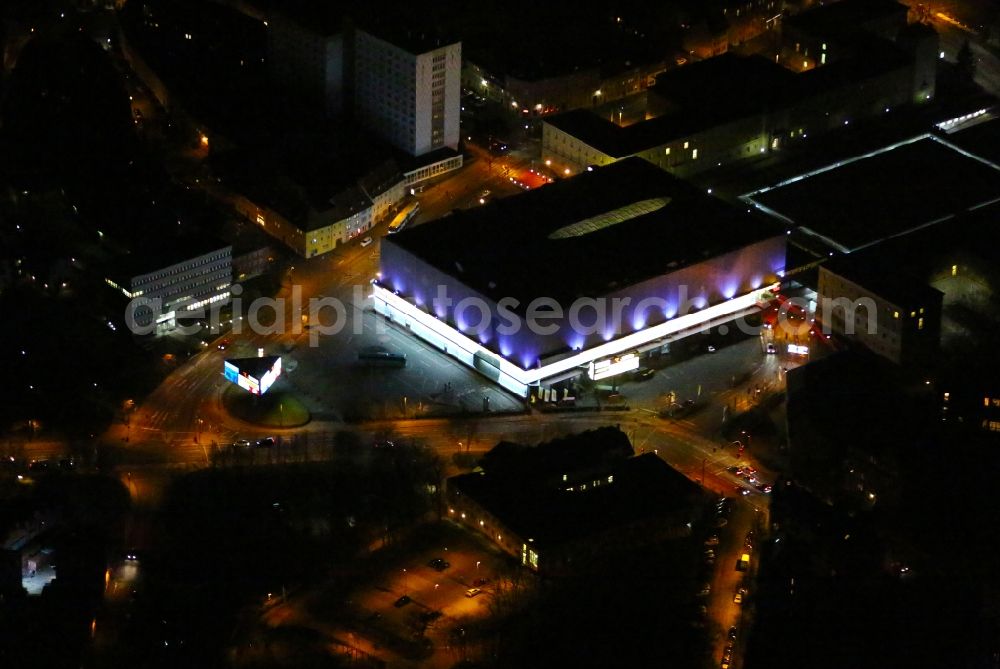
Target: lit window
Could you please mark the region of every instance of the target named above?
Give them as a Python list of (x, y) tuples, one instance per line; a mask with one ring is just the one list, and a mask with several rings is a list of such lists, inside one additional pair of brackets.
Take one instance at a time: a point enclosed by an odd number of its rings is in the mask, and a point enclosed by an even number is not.
[(826, 62), (826, 53), (822, 53), (821, 55), (821, 59), (820, 60), (821, 64), (825, 64)]
[(918, 330), (922, 330), (924, 326), (924, 320), (922, 317), (918, 319)]
[(823, 51), (826, 51), (827, 49), (827, 44), (825, 43), (824, 42), (821, 46)]
[(957, 276), (958, 265), (953, 265), (951, 269), (951, 275), (953, 276)]
[(670, 155), (671, 151), (670, 147), (667, 147), (665, 150), (665, 155)]
[(563, 474), (562, 479), (564, 482), (567, 481), (567, 474)]
[(689, 148), (689, 142), (687, 141), (685, 141), (683, 145), (684, 150)]
[(608, 484), (613, 482), (613, 475), (609, 475), (607, 479)]
[(894, 319), (898, 319), (899, 317), (899, 313), (898, 311), (894, 311), (893, 313), (893, 317)]
[(911, 311), (911, 318), (916, 317), (916, 311)]
[(692, 159), (697, 159), (698, 157), (698, 149), (693, 149), (692, 152)]
[(919, 308), (919, 312), (920, 314), (924, 314), (924, 308), (920, 307), (922, 308)]

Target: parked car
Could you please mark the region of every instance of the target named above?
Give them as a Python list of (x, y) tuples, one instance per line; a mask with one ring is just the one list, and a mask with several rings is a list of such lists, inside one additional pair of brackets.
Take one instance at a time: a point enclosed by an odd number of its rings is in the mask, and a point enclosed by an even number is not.
[(408, 604), (412, 601), (410, 597), (406, 595), (403, 595), (397, 599), (393, 605), (397, 608), (402, 608)]
[(769, 354), (775, 354), (776, 352), (776, 348), (774, 344), (772, 343), (767, 343), (766, 348), (766, 353)]
[(648, 380), (652, 378), (655, 374), (655, 370), (650, 368), (643, 368), (636, 371), (634, 376), (635, 380), (639, 381)]
[(475, 597), (482, 592), (480, 588), (474, 587), (467, 590), (466, 589), (465, 596), (471, 598)]
[(435, 558), (429, 561), (428, 566), (429, 566), (438, 571), (443, 571), (450, 567), (450, 563), (445, 560), (441, 558)]
[(369, 245), (373, 243), (373, 239), (370, 237), (366, 237), (361, 241), (361, 245), (362, 247), (366, 247)]

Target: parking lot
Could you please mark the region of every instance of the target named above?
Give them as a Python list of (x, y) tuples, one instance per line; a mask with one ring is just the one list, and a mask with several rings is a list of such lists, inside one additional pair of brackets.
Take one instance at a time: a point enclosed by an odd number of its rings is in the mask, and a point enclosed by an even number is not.
[(372, 556), (370, 569), (349, 592), (331, 596), (326, 586), (321, 585), (268, 608), (263, 613), (263, 620), (268, 626), (293, 625), (316, 629), (362, 653), (376, 653), (384, 659), (396, 658), (406, 660), (425, 659), (440, 652), (441, 657), (432, 662), (436, 666), (448, 666), (455, 661), (447, 652), (450, 637), (475, 619), (489, 614), (491, 598), (498, 583), (511, 568), (510, 558), (478, 538), (450, 525), (438, 525), (425, 531), (397, 546)]

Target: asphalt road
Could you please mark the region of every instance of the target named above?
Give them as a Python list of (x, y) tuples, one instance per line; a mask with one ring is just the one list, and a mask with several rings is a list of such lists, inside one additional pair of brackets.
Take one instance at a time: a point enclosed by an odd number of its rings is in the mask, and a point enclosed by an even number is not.
[[(654, 452), (674, 467), (718, 494), (733, 496), (747, 488), (740, 502), (766, 509), (768, 498), (725, 471), (739, 461), (733, 448), (727, 448), (717, 435), (725, 406), (734, 406), (747, 386), (781, 380), (775, 356), (766, 356), (755, 338), (700, 356), (658, 373), (652, 381), (628, 385), (624, 392), (634, 404), (633, 411), (618, 413), (541, 414), (536, 412), (471, 418), (429, 418), (425, 407), (451, 402), (454, 408), (480, 409), (482, 397), (490, 396), (492, 410), (515, 409), (518, 403), (471, 370), (391, 328), (381, 330), (375, 317), (359, 306), (354, 287), (367, 288), (378, 267), (380, 229), (373, 231), (376, 243), (363, 249), (357, 241), (322, 257), (297, 261), (286, 277), (281, 297), (290, 298), (296, 289), (307, 297), (334, 297), (348, 305), (343, 332), (319, 338), (316, 346), (310, 345), (311, 330), (301, 327), (299, 315), (286, 310), (274, 331), (226, 334), (232, 344), (223, 352), (213, 343), (177, 367), (131, 414), (128, 422), (114, 425), (104, 439), (122, 446), (121, 471), (127, 471), (129, 489), (138, 500), (156, 500), (156, 484), (165, 468), (205, 466), (211, 441), (224, 446), (239, 437), (310, 435), (321, 440), (344, 428), (343, 408), (349, 400), (366, 402), (380, 420), (360, 425), (364, 440), (388, 434), (421, 441), (446, 456), (471, 449), (480, 453), (502, 440), (537, 443), (582, 430), (615, 423), (628, 433), (638, 452)], [(314, 421), (300, 429), (259, 429), (230, 417), (221, 405), (223, 359), (255, 355), (258, 349), (283, 355), (288, 371), (278, 383), (293, 387), (314, 414)], [(482, 155), (458, 173), (420, 194), (423, 216), (432, 217), (458, 206), (473, 206), (486, 187), (497, 197), (521, 189), (510, 183), (499, 164), (517, 171), (530, 164), (530, 158), (518, 154), (492, 164)], [(725, 631), (735, 618), (726, 566), (734, 564), (737, 547), (752, 515), (739, 511), (725, 533), (709, 610), (716, 629)], [(375, 372), (357, 365), (357, 349), (372, 344), (407, 353), (408, 365), (401, 370)], [(705, 407), (689, 419), (665, 420), (654, 414), (668, 389), (682, 397), (701, 397)], [(27, 447), (29, 457), (51, 457), (60, 445), (39, 443)], [(773, 474), (761, 472), (761, 479), (773, 481)]]

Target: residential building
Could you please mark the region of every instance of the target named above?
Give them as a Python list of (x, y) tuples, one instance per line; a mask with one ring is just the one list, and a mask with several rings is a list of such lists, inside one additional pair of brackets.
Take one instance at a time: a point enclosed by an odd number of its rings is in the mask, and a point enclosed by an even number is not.
[(132, 301), (126, 311), (126, 326), (136, 327), (150, 334), (164, 334), (175, 328), (182, 319), (203, 317), (207, 306), (224, 304), (229, 300), (232, 281), (232, 246), (223, 243), (190, 235), (173, 238), (165, 237), (146, 247), (134, 250), (111, 261), (105, 283)]
[(844, 256), (819, 267), (818, 293), (821, 304), (816, 317), (838, 337), (847, 337), (897, 364), (917, 364), (929, 362), (939, 349), (943, 293), (911, 276), (887, 272)]
[(911, 373), (864, 349), (835, 354), (787, 371), (787, 433), (791, 477), (819, 497), (830, 502), (847, 501), (859, 508), (892, 505), (900, 500), (902, 484), (914, 450), (928, 449), (936, 445), (933, 389), (922, 377)]
[(647, 63), (635, 64), (629, 62), (618, 67), (595, 65), (556, 71), (542, 69), (530, 70), (520, 69), (501, 75), (491, 73), (483, 66), (467, 61), (463, 64), (462, 85), (479, 95), (499, 102), (524, 117), (538, 117), (583, 108), (590, 108), (642, 92), (654, 83), (656, 75), (664, 71), (666, 66), (662, 60), (655, 60)]
[(543, 126), (542, 159), (559, 174), (575, 173), (591, 165), (603, 165), (630, 156), (639, 156), (675, 174), (686, 176), (783, 148), (810, 136), (845, 126), (860, 118), (884, 114), (899, 107), (927, 101), (934, 97), (937, 60), (937, 33), (925, 26), (907, 26), (904, 10), (902, 23), (896, 31), (853, 29), (841, 44), (850, 45), (837, 57), (801, 69), (799, 62), (791, 69), (762, 56), (741, 57), (728, 53), (659, 74), (648, 94), (647, 120), (624, 126), (581, 109), (545, 119)]
[(291, 16), (276, 11), (267, 19), (269, 65), (271, 77), (279, 85), (296, 91), (309, 99), (319, 101), (327, 113), (337, 115), (345, 110), (345, 60), (348, 54), (347, 35), (343, 29), (341, 17), (336, 14), (331, 15), (318, 6), (311, 14)]
[(632, 458), (632, 448), (626, 435), (615, 427), (604, 427), (533, 447), (501, 443), (485, 456), (479, 471), (450, 478), (446, 481), (447, 519), (480, 533), (527, 568), (549, 575), (566, 574), (593, 561), (624, 551), (691, 534), (692, 524), (700, 518), (706, 498), (701, 488), (651, 453)]
[(284, 136), (280, 143), (227, 153), (215, 157), (216, 170), (234, 192), (231, 198), (235, 211), (302, 257), (311, 257), (325, 253), (367, 232), (391, 213), (405, 195), (405, 179), (390, 151), (361, 132), (350, 135), (310, 134)]
[(386, 39), (358, 27), (354, 33), (354, 110), (356, 119), (391, 144), (411, 155), (418, 156), (446, 147), (454, 150), (458, 149), (459, 128), (461, 58), (461, 43), (443, 40), (435, 36), (397, 33)]

